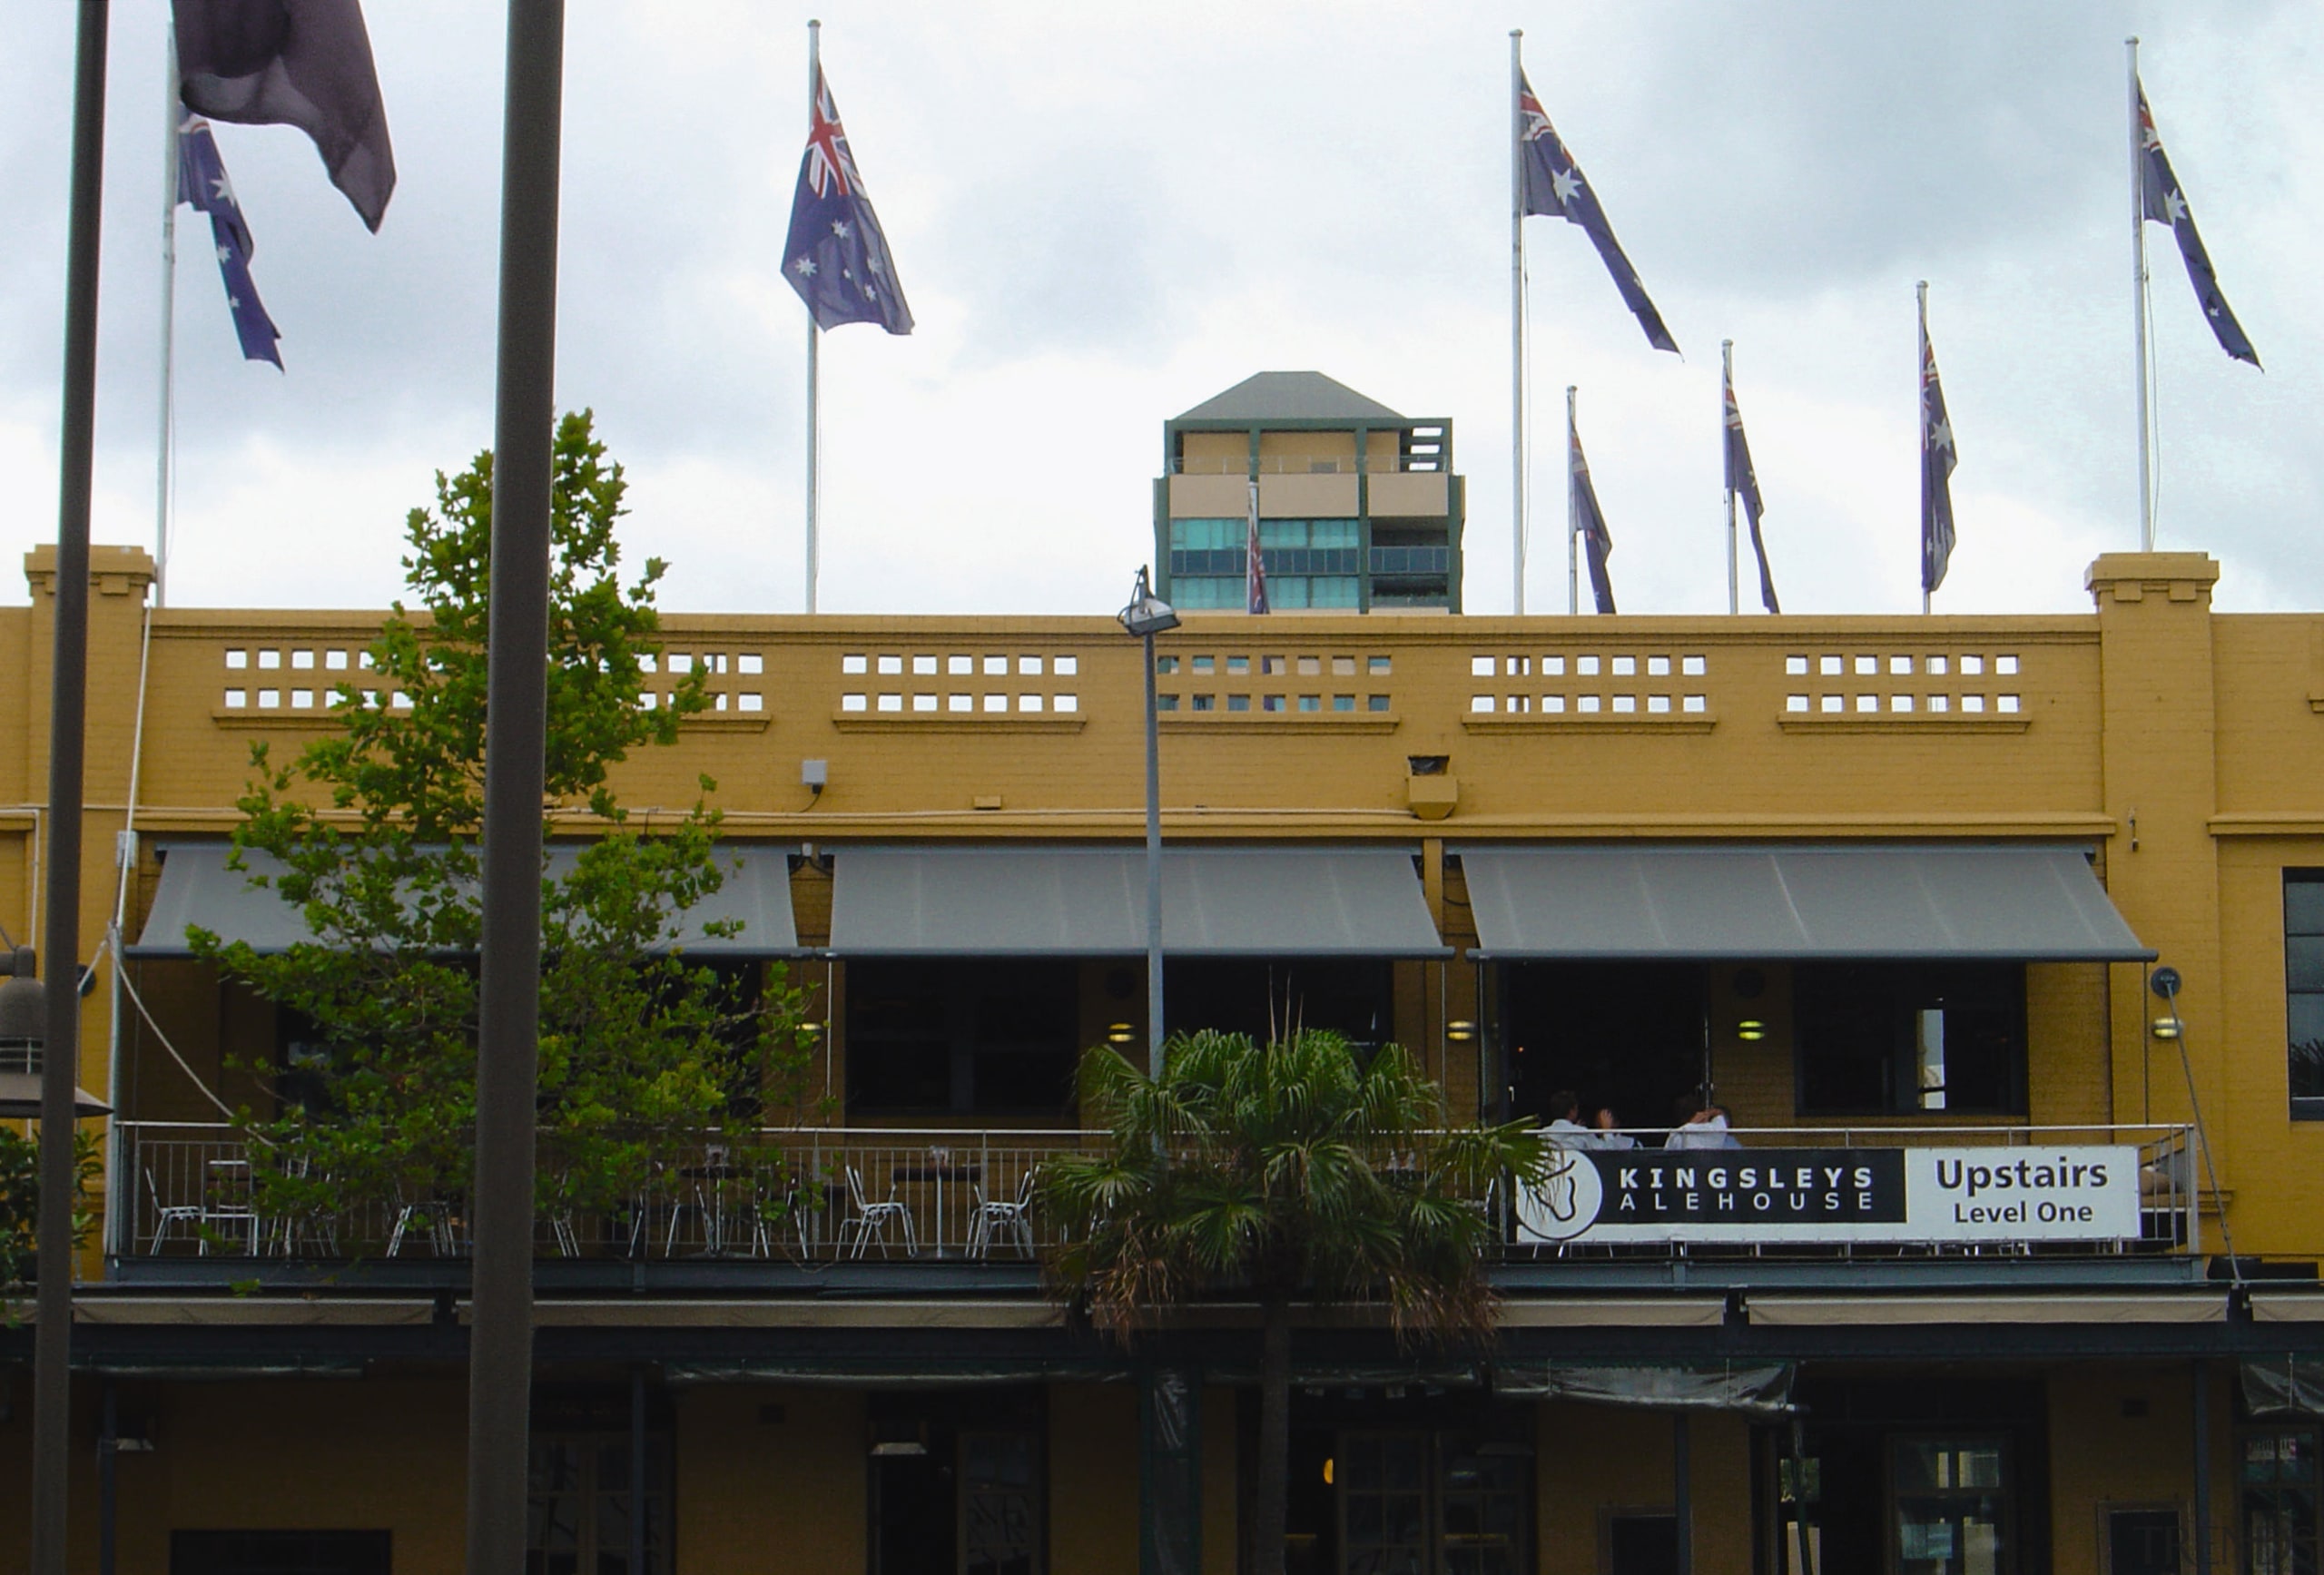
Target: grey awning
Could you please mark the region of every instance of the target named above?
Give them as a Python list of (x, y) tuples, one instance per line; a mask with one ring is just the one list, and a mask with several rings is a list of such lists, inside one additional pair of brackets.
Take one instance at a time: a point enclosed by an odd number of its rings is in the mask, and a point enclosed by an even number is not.
[[(863, 847), (835, 850), (831, 950), (842, 956), (1098, 956), (1142, 954), (1146, 946), (1144, 853), (1138, 847), (984, 845), (976, 847)], [(1163, 940), (1170, 956), (1321, 956), (1427, 957), (1445, 955), (1414, 871), (1412, 848), (1266, 846), (1165, 849), (1163, 861)]]
[[(143, 931), (125, 953), (132, 958), (183, 958), (192, 955), (185, 932), (192, 924), (214, 931), (228, 941), (246, 941), (260, 952), (278, 952), (313, 939), (300, 913), (269, 888), (252, 887), (248, 872), (228, 868), (229, 845), (210, 842), (163, 844), (160, 881)], [(722, 844), (716, 853), (725, 876), (721, 889), (689, 911), (676, 943), (690, 954), (708, 960), (790, 956), (799, 952), (790, 892), (787, 846)], [(549, 848), (548, 868), (555, 875), (571, 870), (579, 850), (570, 843)], [(249, 871), (276, 874), (281, 867), (266, 854), (245, 854)], [(704, 927), (719, 920), (741, 920), (742, 930), (731, 937), (708, 938)]]
[(2007, 844), (1731, 846), (1471, 846), (1460, 850), (1480, 941), (1478, 956), (1505, 959), (1837, 959), (2127, 961), (2153, 959), (2114, 910), (2080, 848)]

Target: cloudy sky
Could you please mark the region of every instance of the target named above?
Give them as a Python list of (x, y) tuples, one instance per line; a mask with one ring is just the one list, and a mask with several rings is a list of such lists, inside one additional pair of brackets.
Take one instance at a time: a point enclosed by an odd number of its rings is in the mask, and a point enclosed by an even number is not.
[[(2324, 607), (2324, 14), (2296, 0), (2216, 6), (1978, 0), (1915, 8), (1840, 0), (1515, 0), (1499, 6), (822, 5), (825, 66), (920, 326), (909, 339), (852, 326), (824, 340), (824, 610), (1110, 612), (1147, 556), (1162, 420), (1260, 369), (1316, 368), (1409, 414), (1451, 417), (1469, 489), (1470, 609), (1510, 606), (1507, 30), (1524, 27), (1530, 75), (1687, 355), (1650, 352), (1579, 230), (1530, 221), (1535, 610), (1563, 605), (1561, 391), (1571, 382), (1617, 550), (1613, 575), (1626, 611), (1708, 612), (1726, 602), (1718, 416), (1718, 341), (1731, 337), (1780, 590), (1794, 612), (1883, 612), (1917, 606), (1913, 281), (1923, 278), (1962, 461), (1954, 489), (1961, 538), (1939, 611), (2077, 610), (2089, 558), (2137, 544), (2123, 35), (2141, 33), (2149, 99), (2224, 285), (2268, 371), (2231, 363), (2211, 342), (2165, 231), (2152, 229), (2162, 545), (2220, 556), (2224, 606)], [(293, 130), (220, 126), (216, 135), (259, 242), (255, 276), (282, 335), (287, 374), (240, 360), (202, 230), (181, 224), (173, 605), (377, 606), (397, 592), (402, 513), (489, 439), (502, 12), (481, 0), (375, 0), (368, 9), (401, 178), (380, 234), (368, 235)], [(568, 42), (558, 398), (591, 408), (633, 481), (630, 550), (672, 560), (665, 606), (700, 611), (795, 611), (803, 599), (803, 310), (779, 272), (804, 121), (805, 7), (750, 0), (573, 0)], [(0, 158), (15, 236), (0, 258), (0, 551), (54, 538), (72, 6), (23, 6), (0, 60)], [(153, 540), (165, 5), (117, 0), (110, 75), (95, 537)]]

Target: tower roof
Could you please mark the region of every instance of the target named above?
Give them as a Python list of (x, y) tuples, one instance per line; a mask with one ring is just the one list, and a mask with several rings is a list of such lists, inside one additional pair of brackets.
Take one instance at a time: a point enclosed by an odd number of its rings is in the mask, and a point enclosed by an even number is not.
[(1403, 422), (1403, 415), (1330, 378), (1314, 370), (1260, 371), (1181, 414), (1177, 421), (1263, 422), (1273, 420), (1359, 420)]

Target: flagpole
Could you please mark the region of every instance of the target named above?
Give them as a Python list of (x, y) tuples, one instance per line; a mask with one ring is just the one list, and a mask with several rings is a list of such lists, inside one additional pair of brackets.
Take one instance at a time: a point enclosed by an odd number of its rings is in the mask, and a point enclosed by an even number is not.
[(2133, 290), (2138, 428), (2139, 512), (2142, 551), (2155, 551), (2155, 528), (2152, 497), (2151, 424), (2147, 333), (2147, 295), (2149, 285), (2145, 242), (2143, 188), (2141, 162), (2144, 152), (2139, 113), (2138, 37), (2126, 38), (2131, 167), (2131, 207), (2133, 265)]
[(165, 129), (162, 218), (159, 398), (155, 501), (153, 606), (166, 605), (170, 493), (172, 467), (175, 246), (174, 236), (176, 210), (179, 204), (178, 134), (182, 111), (179, 92), (173, 19), (165, 17)]
[(1511, 143), (1512, 427), (1512, 565), (1514, 613), (1521, 615), (1526, 612), (1526, 572), (1525, 504), (1527, 485), (1524, 405), (1522, 120), (1520, 106), (1522, 89), (1521, 28), (1510, 31), (1511, 79), (1509, 102)]
[(1728, 431), (1728, 409), (1732, 393), (1732, 340), (1722, 340), (1722, 389), (1719, 418), (1725, 482), (1726, 535), (1728, 577), (1730, 616), (1739, 613), (1738, 566), (1735, 481), (1732, 458), (1734, 440)]
[(1579, 558), (1577, 499), (1572, 462), (1576, 440), (1575, 434), (1576, 387), (1570, 385), (1566, 391), (1568, 447), (1567, 478), (1567, 517), (1569, 556), (1569, 615), (1578, 615)]
[[(807, 385), (805, 450), (806, 458), (804, 611), (812, 615), (817, 611), (819, 472), (818, 399), (819, 396), (819, 330), (812, 304), (808, 310), (806, 365)], [(808, 20), (808, 83), (812, 127), (820, 77), (820, 20)]]
[(1921, 454), (1922, 610), (1925, 615), (1931, 611), (1931, 591), (1927, 582), (1927, 521), (1929, 517), (1929, 433), (1926, 389), (1928, 349), (1925, 307), (1927, 281), (1916, 281), (1918, 330), (1915, 379), (1916, 423), (1919, 428)]

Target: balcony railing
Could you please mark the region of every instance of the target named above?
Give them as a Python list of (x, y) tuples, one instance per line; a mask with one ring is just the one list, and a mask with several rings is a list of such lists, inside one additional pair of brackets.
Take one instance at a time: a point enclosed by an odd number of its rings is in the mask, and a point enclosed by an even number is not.
[[(902, 1259), (1029, 1262), (1061, 1240), (1036, 1196), (1039, 1168), (1056, 1155), (1101, 1146), (1106, 1133), (1069, 1129), (788, 1128), (668, 1146), (643, 1185), (611, 1206), (545, 1205), (536, 1224), (536, 1250), (542, 1259), (721, 1260), (812, 1263)], [(266, 1186), (253, 1166), (256, 1144), (230, 1126), (125, 1121), (116, 1196), (125, 1215), (117, 1250), (127, 1256), (323, 1259), (463, 1258), (469, 1248), (467, 1200), (420, 1183), (377, 1194), (336, 1196), (324, 1176), (293, 1176), (314, 1186)], [(2199, 1159), (2190, 1127), (2154, 1126), (1941, 1127), (1882, 1127), (1737, 1129), (1737, 1151), (1684, 1150), (1684, 1164), (1742, 1164), (1770, 1150), (2020, 1148), (2032, 1159), (2060, 1147), (2099, 1145), (2137, 1151), (2138, 1227), (2134, 1234), (2066, 1242), (2000, 1235), (1972, 1242), (1947, 1239), (1811, 1242), (1621, 1241), (1535, 1244), (1523, 1240), (1502, 1189), (1478, 1201), (1503, 1222), (1502, 1255), (1515, 1260), (1735, 1255), (1760, 1257), (1984, 1255), (2193, 1255), (2201, 1250)], [(1659, 1131), (1633, 1133), (1640, 1164), (1681, 1162)], [(561, 1190), (556, 1157), (545, 1151), (539, 1170), (552, 1201)]]

